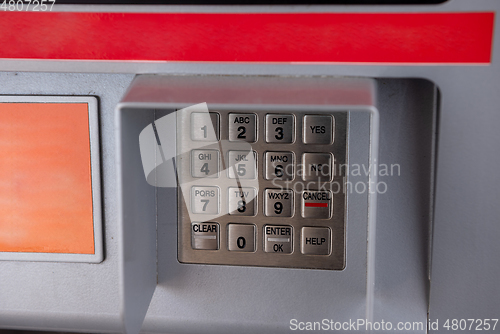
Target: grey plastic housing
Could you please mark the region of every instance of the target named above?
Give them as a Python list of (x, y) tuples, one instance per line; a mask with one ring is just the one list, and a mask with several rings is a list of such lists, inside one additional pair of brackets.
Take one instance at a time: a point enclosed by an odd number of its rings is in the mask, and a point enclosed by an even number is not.
[[(213, 294), (216, 286), (209, 287), (204, 285), (214, 283), (225, 291), (220, 293), (220, 304), (215, 308), (222, 311), (213, 332), (230, 332), (234, 330), (224, 319), (235, 318), (233, 302), (259, 295), (262, 301), (248, 306), (246, 313), (258, 312), (260, 303), (271, 304), (279, 296), (280, 304), (289, 306), (280, 308), (281, 317), (292, 312), (296, 293), (303, 290), (306, 294), (308, 282), (315, 282), (316, 287), (324, 285), (324, 289), (314, 289), (322, 295), (314, 309), (319, 312), (334, 312), (343, 318), (364, 318), (372, 316), (373, 266), (369, 247), (375, 244), (369, 232), (375, 230), (375, 216), (370, 210), (375, 208), (376, 190), (347, 193), (348, 210), (347, 214), (346, 267), (335, 275), (313, 270), (247, 267), (235, 268), (217, 265), (209, 266), (178, 263), (176, 253), (177, 191), (175, 187), (154, 187), (149, 185), (140, 167), (139, 154), (136, 149), (122, 147), (118, 152), (126, 164), (121, 163), (123, 182), (139, 188), (122, 192), (122, 208), (137, 206), (137, 195), (143, 201), (147, 194), (155, 192), (154, 202), (158, 210), (138, 216), (138, 211), (133, 215), (124, 215), (120, 222), (125, 237), (130, 234), (129, 242), (134, 243), (132, 237), (138, 232), (134, 226), (140, 219), (143, 231), (148, 230), (150, 235), (157, 233), (158, 257), (158, 284), (155, 295), (170, 291), (169, 280), (177, 281), (181, 272), (190, 277), (198, 276), (203, 285), (193, 282), (188, 284), (181, 300), (173, 303), (179, 309), (184, 302), (208, 315), (204, 302), (196, 303), (190, 296)], [(267, 110), (271, 112), (290, 110), (348, 111), (350, 116), (349, 163), (367, 167), (376, 162), (378, 133), (378, 112), (376, 108), (376, 83), (373, 79), (343, 78), (290, 78), (175, 76), (151, 76), (146, 75), (136, 77), (127, 93), (117, 108), (121, 136), (133, 138), (152, 121), (179, 109), (206, 101), (210, 110)], [(150, 266), (148, 261), (138, 262), (130, 277), (131, 282), (137, 282), (133, 275), (148, 275), (151, 283), (157, 274)], [(348, 176), (351, 183), (376, 184), (376, 174)], [(156, 251), (154, 243), (142, 244), (140, 253), (138, 242), (135, 256), (150, 256)], [(153, 317), (159, 321), (155, 331), (161, 331), (171, 326), (161, 314), (168, 315), (170, 311), (164, 311)], [(350, 301), (337, 306), (329, 305), (330, 298), (337, 298), (344, 294)], [(242, 289), (240, 285), (251, 280), (262, 285), (263, 289)], [(246, 277), (229, 282), (224, 277), (233, 277), (238, 271)], [(254, 332), (259, 322), (244, 327), (243, 332)], [(196, 318), (189, 321), (195, 324), (202, 319), (199, 312)], [(166, 281), (162, 271), (175, 275)], [(150, 331), (148, 323), (147, 317), (144, 331)], [(171, 124), (171, 131), (176, 132), (175, 124)], [(158, 154), (159, 168), (163, 161)], [(149, 215), (156, 213), (156, 221)], [(152, 284), (147, 291), (156, 288)], [(294, 276), (297, 280), (289, 281)]]

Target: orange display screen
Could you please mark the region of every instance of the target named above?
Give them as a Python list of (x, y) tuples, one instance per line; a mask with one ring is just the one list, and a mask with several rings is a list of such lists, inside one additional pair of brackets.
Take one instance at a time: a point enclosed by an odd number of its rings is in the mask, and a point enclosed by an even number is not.
[(94, 254), (94, 242), (91, 163), (89, 127), (89, 112), (87, 103), (0, 103), (0, 252), (70, 253), (79, 254)]

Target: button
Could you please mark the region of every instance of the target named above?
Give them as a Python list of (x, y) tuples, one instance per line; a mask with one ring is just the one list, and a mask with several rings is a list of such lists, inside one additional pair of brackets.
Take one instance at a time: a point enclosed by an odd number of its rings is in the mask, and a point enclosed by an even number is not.
[(268, 180), (293, 180), (294, 176), (294, 160), (292, 152), (266, 152), (265, 155), (266, 170), (265, 171), (265, 178)]
[(317, 255), (329, 255), (330, 253), (331, 235), (330, 228), (326, 227), (303, 227), (301, 234), (301, 250), (302, 254)]
[(294, 119), (293, 115), (269, 114), (266, 117), (266, 142), (271, 143), (292, 143), (294, 136)]
[(324, 115), (320, 116), (316, 115), (304, 115), (303, 142), (306, 144), (329, 144), (333, 142), (334, 134), (333, 136), (334, 122), (334, 118), (329, 115)]
[(201, 113), (195, 112), (191, 114), (191, 139), (195, 141), (209, 141), (213, 142), (219, 140), (219, 114), (213, 112), (205, 113)]
[(192, 176), (200, 178), (200, 177), (217, 178), (219, 170), (219, 150), (192, 150)]
[(255, 114), (233, 114), (229, 114), (229, 141), (238, 141), (255, 142), (257, 137), (257, 126), (256, 128), (257, 119)]
[(228, 203), (229, 211), (228, 209), (230, 215), (255, 216), (257, 199), (256, 189), (247, 187), (240, 188), (236, 187), (229, 187), (228, 190)]
[(254, 179), (256, 176), (256, 153), (253, 151), (228, 151), (228, 178)]
[(284, 226), (268, 225), (264, 225), (264, 238), (265, 236), (264, 245), (264, 251), (270, 253), (292, 253), (292, 242), (293, 238), (292, 234), (293, 228), (292, 226)]
[(192, 233), (192, 239), (191, 244), (193, 249), (214, 250), (219, 249), (219, 224), (214, 222), (203, 222), (201, 223), (197, 222), (193, 222), (191, 231)]
[(328, 219), (331, 217), (332, 195), (330, 191), (303, 191), (302, 196), (302, 217), (305, 218), (324, 219)]
[(219, 187), (203, 186), (193, 186), (192, 189), (192, 213), (217, 214), (219, 211)]
[(291, 217), (293, 214), (293, 194), (292, 190), (266, 189), (264, 194), (265, 198), (264, 212), (266, 216), (275, 217)]
[(302, 156), (302, 164), (303, 168), (302, 173), (302, 179), (305, 181), (322, 181), (326, 182), (331, 180), (332, 176), (332, 155), (328, 153), (304, 153)]
[(228, 251), (255, 252), (255, 225), (245, 224), (228, 224)]

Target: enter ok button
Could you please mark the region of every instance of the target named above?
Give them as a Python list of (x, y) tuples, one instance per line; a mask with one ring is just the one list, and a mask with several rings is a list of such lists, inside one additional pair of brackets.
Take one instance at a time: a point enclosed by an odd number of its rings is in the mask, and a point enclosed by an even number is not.
[(331, 232), (330, 228), (326, 227), (303, 227), (301, 233), (301, 250), (302, 254), (317, 255), (329, 255), (331, 250)]

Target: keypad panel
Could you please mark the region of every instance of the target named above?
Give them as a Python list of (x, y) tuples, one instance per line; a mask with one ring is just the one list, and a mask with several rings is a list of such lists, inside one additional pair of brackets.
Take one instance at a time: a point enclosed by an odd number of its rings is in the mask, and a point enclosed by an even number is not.
[(179, 183), (178, 206), (178, 256), (180, 262), (192, 263), (342, 270), (345, 266), (346, 204), (345, 183), (346, 179), (348, 112), (340, 110), (326, 112), (306, 111), (218, 110), (208, 113), (190, 112), (178, 113), (177, 129), (191, 129), (178, 132), (177, 151), (183, 153), (176, 159)]

